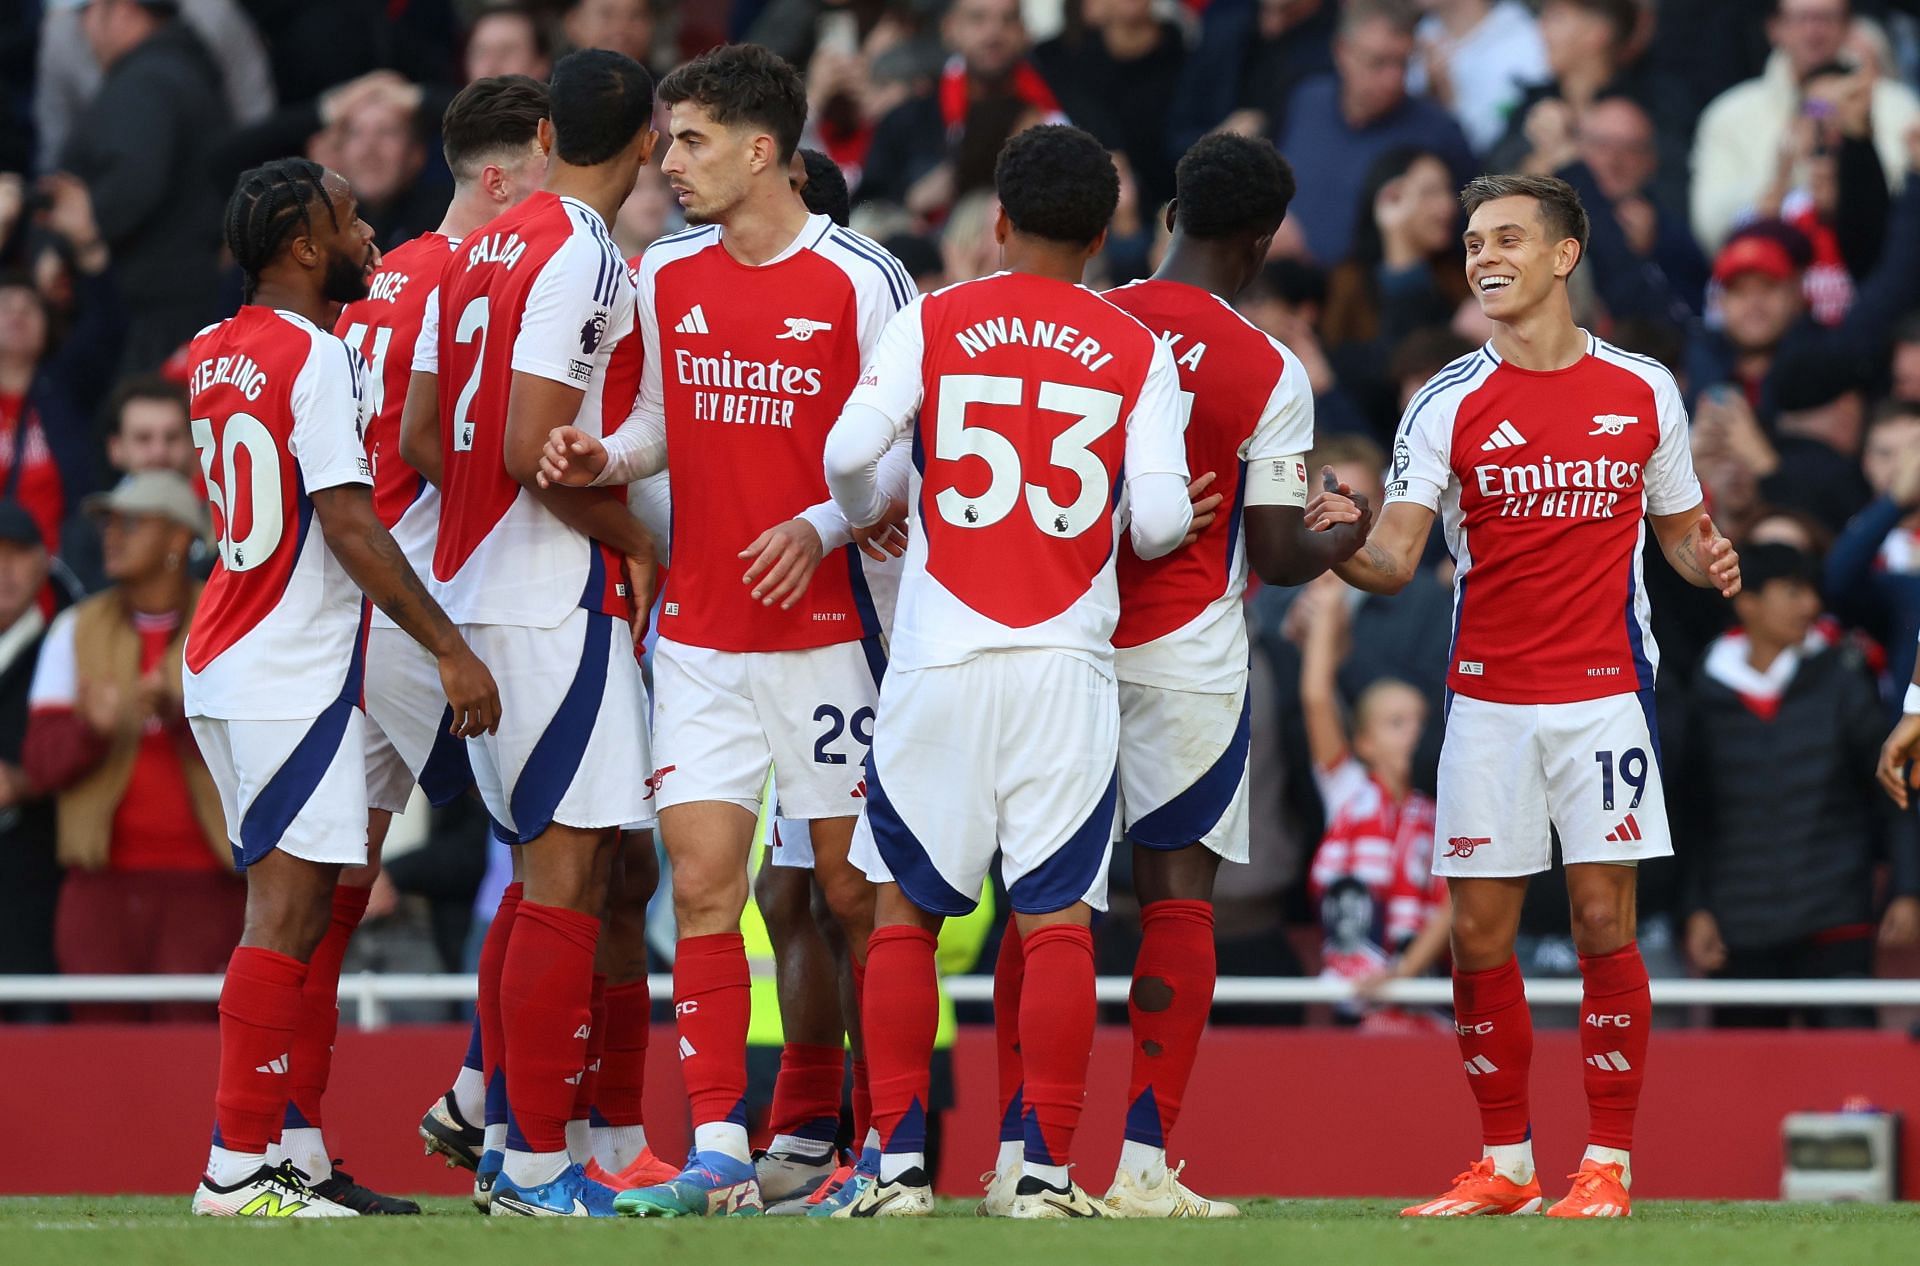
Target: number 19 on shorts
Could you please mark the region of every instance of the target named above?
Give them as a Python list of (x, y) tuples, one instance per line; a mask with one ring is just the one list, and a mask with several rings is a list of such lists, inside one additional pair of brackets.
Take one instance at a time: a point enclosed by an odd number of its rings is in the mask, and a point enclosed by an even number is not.
[(1594, 759), (1601, 769), (1602, 808), (1610, 812), (1616, 808), (1616, 778), (1631, 788), (1632, 796), (1627, 806), (1629, 810), (1638, 808), (1645, 793), (1650, 765), (1648, 756), (1644, 748), (1634, 747), (1617, 754), (1610, 750), (1595, 752)]

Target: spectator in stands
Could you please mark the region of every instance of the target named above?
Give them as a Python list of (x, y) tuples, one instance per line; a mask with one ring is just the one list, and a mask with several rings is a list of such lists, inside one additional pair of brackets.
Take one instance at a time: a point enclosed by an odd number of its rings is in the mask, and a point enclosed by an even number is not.
[(1301, 80), (1334, 71), (1332, 47), (1339, 16), (1338, 0), (1217, 0), (1202, 11), (1200, 37), (1188, 60), (1170, 120), (1171, 152), (1181, 154), (1204, 134), (1217, 128), (1247, 135), (1275, 135), (1283, 130), (1287, 104)]
[[(1795, 359), (1784, 365), (1777, 397), (1779, 408), (1772, 433), (1762, 426), (1743, 396), (1725, 386), (1709, 390), (1697, 403), (1692, 434), (1693, 449), (1703, 482), (1715, 493), (1717, 515), (1723, 498), (1730, 516), (1738, 525), (1742, 505), (1755, 511), (1765, 506), (1798, 509), (1813, 515), (1831, 531), (1838, 531), (1872, 495), (1858, 467), (1863, 425), (1861, 386), (1856, 366), (1846, 361)], [(1740, 490), (1750, 489), (1751, 502)]]
[(1308, 261), (1282, 257), (1270, 261), (1252, 283), (1235, 299), (1237, 308), (1252, 324), (1287, 347), (1300, 361), (1314, 394), (1315, 432), (1322, 437), (1340, 433), (1368, 434), (1370, 422), (1341, 382), (1337, 368), (1324, 347), (1320, 330), (1329, 291), (1326, 272)]
[[(1773, 52), (1762, 75), (1727, 90), (1704, 110), (1697, 129), (1692, 170), (1691, 217), (1696, 238), (1709, 250), (1717, 250), (1760, 200), (1779, 165), (1779, 154), (1796, 146), (1795, 130), (1832, 113), (1833, 102), (1805, 90), (1811, 76), (1840, 59), (1848, 34), (1851, 11), (1848, 0), (1778, 0), (1767, 29)], [(1904, 84), (1877, 76), (1871, 67), (1862, 67), (1845, 76), (1870, 85), (1871, 133), (1890, 184), (1899, 188), (1912, 162), (1905, 134), (1920, 120), (1920, 99)]]
[(0, 276), (0, 500), (18, 503), (33, 515), (42, 541), (54, 552), (58, 552), (64, 519), (96, 485), (90, 427), (68, 388), (69, 374), (62, 355), (50, 355), (48, 317), (45, 301), (23, 276)]
[(1187, 54), (1179, 26), (1156, 16), (1152, 0), (1068, 0), (1065, 32), (1035, 48), (1033, 60), (1068, 117), (1125, 157), (1139, 189), (1139, 203), (1150, 220), (1173, 195), (1174, 156), (1168, 145), (1167, 121)]
[(1636, 258), (1658, 269), (1677, 297), (1694, 313), (1702, 311), (1709, 267), (1692, 234), (1682, 207), (1664, 202), (1658, 178), (1662, 158), (1653, 123), (1645, 109), (1630, 96), (1603, 96), (1578, 115), (1577, 151)]
[[(36, 600), (47, 584), (49, 558), (33, 516), (16, 502), (0, 500), (0, 856), (6, 857), (7, 882), (0, 886), (0, 975), (42, 975), (55, 973), (54, 912), (62, 874), (55, 854), (53, 805), (35, 788), (22, 769), (28, 734), (28, 695), (47, 622)], [(42, 1021), (58, 1017), (60, 1008), (41, 1005), (0, 1006), (0, 1022)]]
[[(56, 938), (62, 972), (85, 974), (218, 972), (239, 936), (245, 909), (245, 886), (234, 874), (219, 794), (194, 745), (181, 703), (181, 656), (188, 623), (201, 590), (187, 568), (190, 545), (208, 535), (207, 508), (186, 479), (169, 470), (138, 473), (91, 503), (105, 518), (102, 532), (109, 588), (58, 615), (48, 633), (33, 681), (25, 770), (33, 785), (56, 796), (58, 854), (68, 873), (61, 891)], [(142, 1006), (75, 1008), (93, 1019), (139, 1019), (150, 1013)], [(204, 1018), (211, 1007), (154, 1006), (152, 1018)]]
[(1903, 404), (1920, 405), (1920, 309), (1908, 314), (1896, 328), (1890, 360), (1890, 396)]
[[(1678, 784), (1695, 788), (1683, 811), (1693, 816), (1686, 839), (1687, 951), (1696, 969), (1721, 978), (1858, 978), (1872, 975), (1874, 936), (1873, 870), (1886, 836), (1887, 807), (1876, 793), (1873, 772), (1886, 724), (1883, 710), (1858, 649), (1814, 633), (1820, 605), (1813, 560), (1784, 545), (1757, 545), (1742, 550), (1744, 590), (1733, 602), (1740, 627), (1714, 644), (1693, 684), (1685, 771)], [(1870, 1008), (1722, 1008), (1715, 1017), (1720, 1024), (1779, 1024), (1797, 1014), (1812, 1026), (1873, 1024)], [(1898, 943), (1915, 937), (1920, 890), (1896, 893), (1889, 939)]]
[[(116, 478), (146, 470), (170, 470), (194, 482), (201, 478), (189, 428), (188, 393), (183, 385), (157, 376), (140, 376), (123, 381), (115, 390), (104, 412), (109, 428), (106, 445), (107, 463)], [(96, 592), (106, 584), (99, 518), (83, 511), (69, 516), (60, 538), (60, 559), (84, 592)]]
[(1534, 14), (1518, 0), (1419, 0), (1425, 14), (1415, 30), (1418, 51), (1410, 66), (1408, 91), (1431, 97), (1451, 111), (1476, 154), (1486, 153), (1506, 134), (1510, 118), (1526, 87), (1547, 77), (1547, 54)]
[(126, 373), (153, 369), (214, 316), (221, 196), (208, 177), (207, 145), (228, 123), (221, 72), (193, 31), (177, 19), (178, 5), (168, 0), (92, 0), (82, 11), (82, 27), (104, 74), (100, 89), (75, 124), (59, 164), (85, 184), (93, 220), (112, 256), (114, 274), (131, 316), (121, 366)]
[(1329, 267), (1347, 259), (1367, 173), (1378, 156), (1394, 147), (1413, 146), (1430, 150), (1444, 158), (1456, 189), (1474, 169), (1469, 148), (1456, 122), (1435, 102), (1406, 93), (1407, 67), (1413, 52), (1414, 12), (1407, 0), (1350, 0), (1343, 10), (1334, 50), (1336, 73), (1303, 80), (1292, 94), (1277, 144), (1298, 173), (1300, 191), (1289, 211), (1313, 257)]
[(1030, 43), (1017, 0), (954, 0), (941, 23), (942, 39), (952, 52), (932, 92), (902, 103), (877, 122), (858, 192), (860, 201), (881, 200), (902, 204), (917, 215), (938, 220), (964, 194), (991, 186), (992, 161), (1009, 135), (1036, 122), (1060, 121), (1062, 115), (1052, 92), (1028, 58)]
[(1887, 648), (1887, 675), (1897, 693), (1911, 677), (1920, 625), (1920, 405), (1889, 401), (1876, 414), (1866, 436), (1862, 466), (1875, 498), (1841, 531), (1827, 556), (1823, 588), (1828, 601), (1843, 620), (1864, 630)]
[(563, 29), (567, 44), (574, 49), (601, 48), (619, 52), (644, 65), (651, 65), (656, 25), (650, 0), (571, 0), (563, 19)]
[(925, 294), (949, 284), (952, 279), (947, 275), (938, 242), (928, 237), (914, 234), (902, 233), (889, 236), (881, 242), (882, 247), (906, 268), (916, 287), (918, 293)]
[(428, 157), (417, 104), (411, 105), (394, 95), (383, 94), (367, 98), (342, 116), (333, 134), (330, 166), (349, 181), (358, 200), (361, 216), (376, 229), (376, 239), (382, 250), (392, 248), (437, 226), (444, 213), (450, 196), (448, 185), (422, 180)]
[(476, 15), (468, 32), (463, 62), (466, 81), (508, 74), (523, 74), (544, 82), (549, 78), (552, 68), (551, 46), (546, 27), (538, 13), (529, 4), (509, 3), (486, 4)]
[[(103, 72), (83, 32), (79, 4), (51, 4), (43, 17), (33, 83), (36, 138), (42, 163), (49, 166), (61, 152), (78, 116), (100, 87)], [(219, 65), (224, 98), (230, 118), (247, 124), (265, 117), (275, 106), (275, 88), (266, 48), (256, 27), (237, 0), (181, 0), (179, 12)]]

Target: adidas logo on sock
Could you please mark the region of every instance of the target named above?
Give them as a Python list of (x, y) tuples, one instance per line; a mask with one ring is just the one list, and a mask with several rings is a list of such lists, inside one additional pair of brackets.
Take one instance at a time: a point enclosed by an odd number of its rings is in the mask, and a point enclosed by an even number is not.
[(1600, 1054), (1586, 1056), (1584, 1062), (1603, 1071), (1630, 1071), (1631, 1067), (1626, 1058), (1618, 1050)]
[(1477, 1054), (1470, 1059), (1462, 1062), (1468, 1076), (1491, 1074), (1499, 1070), (1484, 1054)]
[(1483, 451), (1495, 451), (1523, 445), (1527, 442), (1509, 420), (1503, 420), (1481, 447)]
[(285, 1075), (289, 1070), (289, 1054), (272, 1059), (265, 1064), (256, 1067), (254, 1071), (262, 1073)]
[(679, 1055), (682, 1060), (688, 1059), (698, 1053), (689, 1040), (684, 1035), (679, 1038)]
[(1621, 824), (1605, 837), (1606, 842), (1618, 843), (1642, 841), (1643, 836), (1634, 816), (1630, 813)]
[(701, 305), (696, 304), (674, 327), (676, 333), (685, 334), (706, 334), (710, 333)]

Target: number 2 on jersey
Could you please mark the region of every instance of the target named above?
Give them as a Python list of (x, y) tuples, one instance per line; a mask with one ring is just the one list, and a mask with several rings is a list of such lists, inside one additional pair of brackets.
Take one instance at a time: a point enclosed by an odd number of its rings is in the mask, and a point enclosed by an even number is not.
[(488, 298), (483, 294), (470, 301), (459, 316), (454, 333), (455, 344), (479, 343), (474, 352), (472, 369), (456, 401), (453, 446), (454, 451), (469, 451), (473, 448), (475, 427), (471, 414), (471, 405), (478, 386), (485, 353), (485, 339), (489, 321)]
[(966, 422), (967, 407), (976, 404), (1018, 407), (1024, 403), (1025, 384), (1020, 378), (992, 375), (952, 374), (941, 377), (934, 449), (935, 459), (957, 462), (968, 456), (982, 459), (990, 475), (985, 491), (969, 496), (953, 485), (938, 492), (934, 502), (942, 518), (960, 528), (987, 528), (1010, 514), (1023, 491), (1029, 512), (1042, 533), (1061, 538), (1077, 537), (1100, 520), (1112, 494), (1112, 478), (1090, 447), (1118, 424), (1122, 397), (1112, 392), (1048, 381), (1039, 383), (1036, 407), (1079, 419), (1054, 438), (1049, 455), (1051, 465), (1076, 475), (1079, 489), (1068, 506), (1058, 505), (1045, 484), (1024, 482), (1020, 454), (1011, 439), (986, 425)]
[[(229, 416), (219, 438), (215, 436), (211, 418), (192, 419), (190, 426), (210, 501), (217, 519), (219, 553), (226, 569), (235, 573), (255, 568), (272, 556), (284, 533), (280, 460), (277, 443), (268, 428), (250, 413), (236, 412)], [(244, 489), (239, 486), (236, 453), (246, 453), (247, 478)], [(236, 524), (244, 518), (248, 525), (244, 535), (235, 536)]]

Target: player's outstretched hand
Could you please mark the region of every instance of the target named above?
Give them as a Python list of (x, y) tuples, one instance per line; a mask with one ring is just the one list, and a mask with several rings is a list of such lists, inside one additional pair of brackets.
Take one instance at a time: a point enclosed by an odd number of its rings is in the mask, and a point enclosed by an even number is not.
[(1902, 810), (1909, 807), (1909, 786), (1920, 787), (1920, 766), (1914, 766), (1916, 755), (1920, 755), (1920, 715), (1903, 715), (1882, 746), (1876, 771), (1876, 776), (1882, 788)]
[(1717, 534), (1710, 516), (1703, 513), (1695, 526), (1698, 536), (1696, 544), (1699, 558), (1714, 586), (1723, 597), (1731, 599), (1741, 591), (1741, 574), (1738, 556), (1731, 541)]
[(894, 498), (889, 504), (881, 518), (867, 527), (851, 529), (854, 542), (868, 557), (882, 563), (905, 554), (907, 546), (906, 524), (908, 513), (906, 502)]
[(795, 518), (769, 528), (737, 556), (750, 561), (742, 582), (750, 586), (752, 597), (767, 607), (778, 603), (782, 610), (789, 609), (805, 591), (823, 556), (823, 544), (816, 530), (805, 519)]
[(1206, 489), (1216, 481), (1216, 472), (1207, 472), (1192, 480), (1189, 485), (1189, 494), (1192, 505), (1192, 520), (1182, 545), (1191, 545), (1210, 527), (1217, 517), (1217, 510), (1224, 500), (1223, 493), (1206, 494)]
[(489, 669), (463, 641), (456, 650), (438, 658), (438, 669), (452, 715), (450, 734), (461, 739), (497, 732), (501, 713), (501, 705), (497, 686)]
[(542, 488), (558, 486), (586, 487), (590, 485), (607, 465), (607, 451), (599, 438), (572, 426), (562, 426), (552, 429), (541, 454), (538, 481)]
[(631, 601), (629, 622), (635, 645), (640, 646), (644, 641), (658, 582), (658, 566), (656, 558), (627, 555), (622, 562)]

